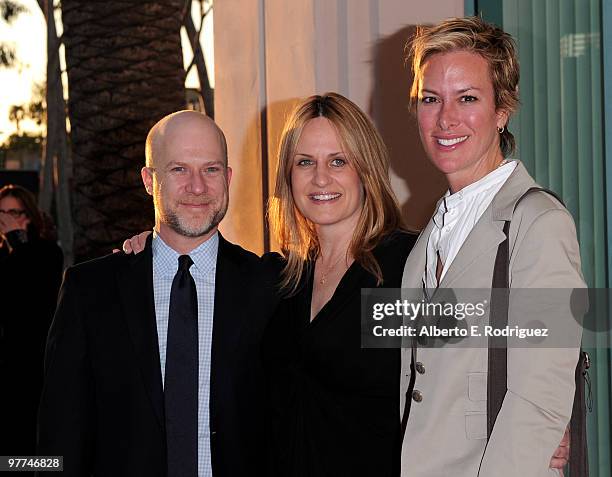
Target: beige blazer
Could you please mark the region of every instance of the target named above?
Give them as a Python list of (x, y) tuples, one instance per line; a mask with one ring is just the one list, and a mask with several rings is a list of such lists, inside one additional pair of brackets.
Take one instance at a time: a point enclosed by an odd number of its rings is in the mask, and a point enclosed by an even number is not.
[[(574, 392), (574, 372), (578, 358), (582, 330), (572, 316), (567, 302), (557, 300), (555, 313), (569, 337), (563, 348), (508, 348), (508, 389), (489, 441), (487, 442), (486, 401), (487, 393), (487, 345), (471, 348), (419, 348), (416, 353), (418, 368), (409, 418), (402, 446), (402, 477), (534, 477), (558, 475), (557, 471), (549, 469), (549, 461), (560, 441), (570, 418)], [(584, 288), (579, 251), (573, 219), (567, 210), (548, 193), (533, 193), (520, 202), (513, 214), (515, 203), (527, 189), (537, 185), (520, 162), (469, 235), (440, 284), (440, 288), (490, 288), (497, 247), (504, 238), (503, 225), (505, 220), (510, 220), (510, 289), (539, 288)], [(414, 289), (422, 288), (427, 242), (434, 222), (430, 221), (410, 253), (405, 266), (402, 287)], [(511, 297), (509, 309), (509, 325), (521, 324), (533, 319), (530, 311)], [(402, 349), (401, 408), (403, 414), (410, 373), (411, 349)]]

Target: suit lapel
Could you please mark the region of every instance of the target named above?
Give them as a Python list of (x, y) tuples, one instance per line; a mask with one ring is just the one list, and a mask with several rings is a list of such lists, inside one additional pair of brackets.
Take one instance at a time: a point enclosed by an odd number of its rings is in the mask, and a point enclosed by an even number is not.
[[(490, 205), (485, 211), (469, 234), (449, 268), (447, 272), (440, 283), (440, 288), (448, 288), (452, 287), (454, 282), (461, 277), (478, 258), (495, 248), (504, 240), (505, 236), (502, 229), (503, 225), (503, 221), (493, 221), (492, 216), (492, 209)], [(469, 287), (469, 283), (465, 283), (465, 287)]]
[(152, 253), (151, 242), (153, 237), (149, 235), (144, 251), (128, 258), (128, 263), (118, 271), (117, 276), (120, 298), (125, 318), (145, 386), (160, 426), (164, 428), (163, 393), (154, 300), (153, 287)]
[(433, 220), (430, 220), (425, 229), (421, 232), (406, 261), (404, 268), (402, 279), (402, 288), (407, 289), (421, 289), (423, 284), (422, 279), (426, 263), (427, 245), (428, 239), (433, 227)]
[[(504, 220), (510, 220), (516, 199), (526, 190), (536, 184), (528, 174), (521, 162), (517, 161), (518, 163), (515, 170), (507, 180), (470, 233), (441, 282), (439, 287), (452, 287), (454, 281), (458, 279), (474, 261), (493, 248), (498, 246), (505, 237), (502, 230)], [(421, 288), (423, 275), (426, 264), (427, 250), (427, 242), (434, 225), (431, 219), (427, 226), (421, 233), (406, 262), (402, 280), (402, 288), (408, 289)]]
[(516, 201), (527, 189), (535, 184), (520, 161), (518, 163), (515, 169), (495, 196), (466, 239), (441, 282), (440, 287), (450, 288), (456, 280), (460, 278), (478, 258), (496, 248), (505, 238), (503, 231), (503, 221), (511, 219)]
[(249, 291), (246, 282), (245, 272), (236, 260), (236, 256), (230, 244), (219, 233), (219, 244), (215, 280), (215, 294), (211, 359), (211, 378), (210, 403), (211, 419), (215, 416), (219, 404), (223, 399), (225, 386), (229, 386), (230, 369), (234, 363), (240, 348), (239, 344), (244, 318), (248, 312), (246, 308)]

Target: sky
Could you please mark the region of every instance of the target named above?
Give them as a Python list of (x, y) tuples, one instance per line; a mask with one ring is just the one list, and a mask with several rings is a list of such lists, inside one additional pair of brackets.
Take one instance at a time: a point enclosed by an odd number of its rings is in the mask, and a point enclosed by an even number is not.
[[(0, 19), (0, 41), (12, 45), (15, 49), (20, 64), (13, 68), (0, 68), (0, 143), (15, 130), (8, 118), (9, 110), (11, 105), (27, 104), (30, 100), (34, 84), (44, 82), (46, 66), (46, 26), (43, 14), (35, 0), (20, 0), (21, 4), (29, 10), (20, 15), (8, 25)], [(36, 125), (23, 123), (23, 129), (36, 129)]]
[[(45, 20), (36, 0), (18, 0), (20, 4), (27, 8), (27, 12), (21, 14), (9, 24), (0, 19), (0, 41), (12, 45), (15, 49), (19, 64), (12, 68), (0, 68), (0, 144), (10, 135), (15, 132), (14, 124), (9, 121), (9, 110), (12, 105), (26, 105), (31, 101), (33, 87), (38, 83), (44, 83), (46, 71), (46, 25)], [(213, 17), (212, 12), (206, 16), (201, 40), (208, 69), (211, 84), (214, 88)], [(186, 87), (198, 87), (196, 71), (193, 67), (186, 81)], [(23, 121), (20, 128), (25, 131), (36, 131), (40, 130), (35, 123), (28, 121)], [(188, 46), (183, 49), (185, 67), (191, 62), (191, 50)], [(197, 2), (193, 2), (193, 8), (196, 27), (199, 27), (199, 8)], [(61, 15), (57, 11), (56, 20), (59, 35), (61, 33)], [(182, 39), (184, 46), (188, 40), (183, 30)], [(61, 53), (62, 66), (65, 71), (62, 50)]]

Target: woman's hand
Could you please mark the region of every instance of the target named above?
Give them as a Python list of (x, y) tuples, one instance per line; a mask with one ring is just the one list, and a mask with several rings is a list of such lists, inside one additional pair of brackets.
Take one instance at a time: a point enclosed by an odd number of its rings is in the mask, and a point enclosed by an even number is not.
[[(145, 247), (147, 237), (153, 232), (149, 231), (144, 231), (124, 241), (122, 247), (124, 253), (129, 254), (133, 253), (137, 254), (142, 251)], [(119, 249), (114, 249), (113, 253), (119, 252)]]
[(550, 468), (559, 469), (560, 471), (560, 476), (563, 477), (563, 469), (568, 462), (570, 453), (570, 430), (568, 426), (559, 445), (555, 451), (551, 459), (550, 464)]
[(0, 213), (0, 234), (5, 235), (10, 232), (16, 230), (26, 230), (27, 226), (23, 221), (19, 220), (7, 213)]

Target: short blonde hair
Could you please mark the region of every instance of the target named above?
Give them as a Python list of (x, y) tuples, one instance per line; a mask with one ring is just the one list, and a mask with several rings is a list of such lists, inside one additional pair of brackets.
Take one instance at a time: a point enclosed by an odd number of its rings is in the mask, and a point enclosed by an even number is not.
[[(472, 52), (478, 54), (486, 60), (489, 66), (493, 88), (496, 110), (507, 110), (509, 117), (518, 109), (519, 103), (518, 87), (520, 75), (519, 63), (515, 43), (512, 37), (497, 26), (486, 22), (480, 17), (473, 16), (469, 17), (447, 19), (435, 25), (418, 27), (411, 45), (409, 56), (412, 60), (412, 66), (414, 77), (410, 95), (412, 105), (416, 104), (420, 87), (423, 66), (430, 57), (435, 54), (461, 50)], [(515, 138), (506, 125), (500, 136), (500, 146), (503, 156), (507, 157), (515, 152)]]
[(280, 286), (291, 294), (297, 290), (303, 273), (305, 260), (315, 260), (321, 252), (314, 224), (300, 213), (293, 198), (291, 183), (291, 173), (294, 154), (304, 127), (311, 119), (323, 117), (331, 122), (337, 133), (349, 162), (356, 171), (364, 189), (364, 205), (348, 251), (358, 263), (375, 276), (380, 284), (382, 280), (381, 270), (372, 252), (384, 236), (397, 229), (402, 227), (401, 215), (397, 201), (390, 184), (388, 172), (389, 160), (387, 149), (371, 121), (353, 102), (336, 93), (328, 93), (322, 96), (311, 96), (296, 107), (286, 122), (281, 138), (279, 157), (274, 195), (269, 204), (270, 225), (287, 261)]

